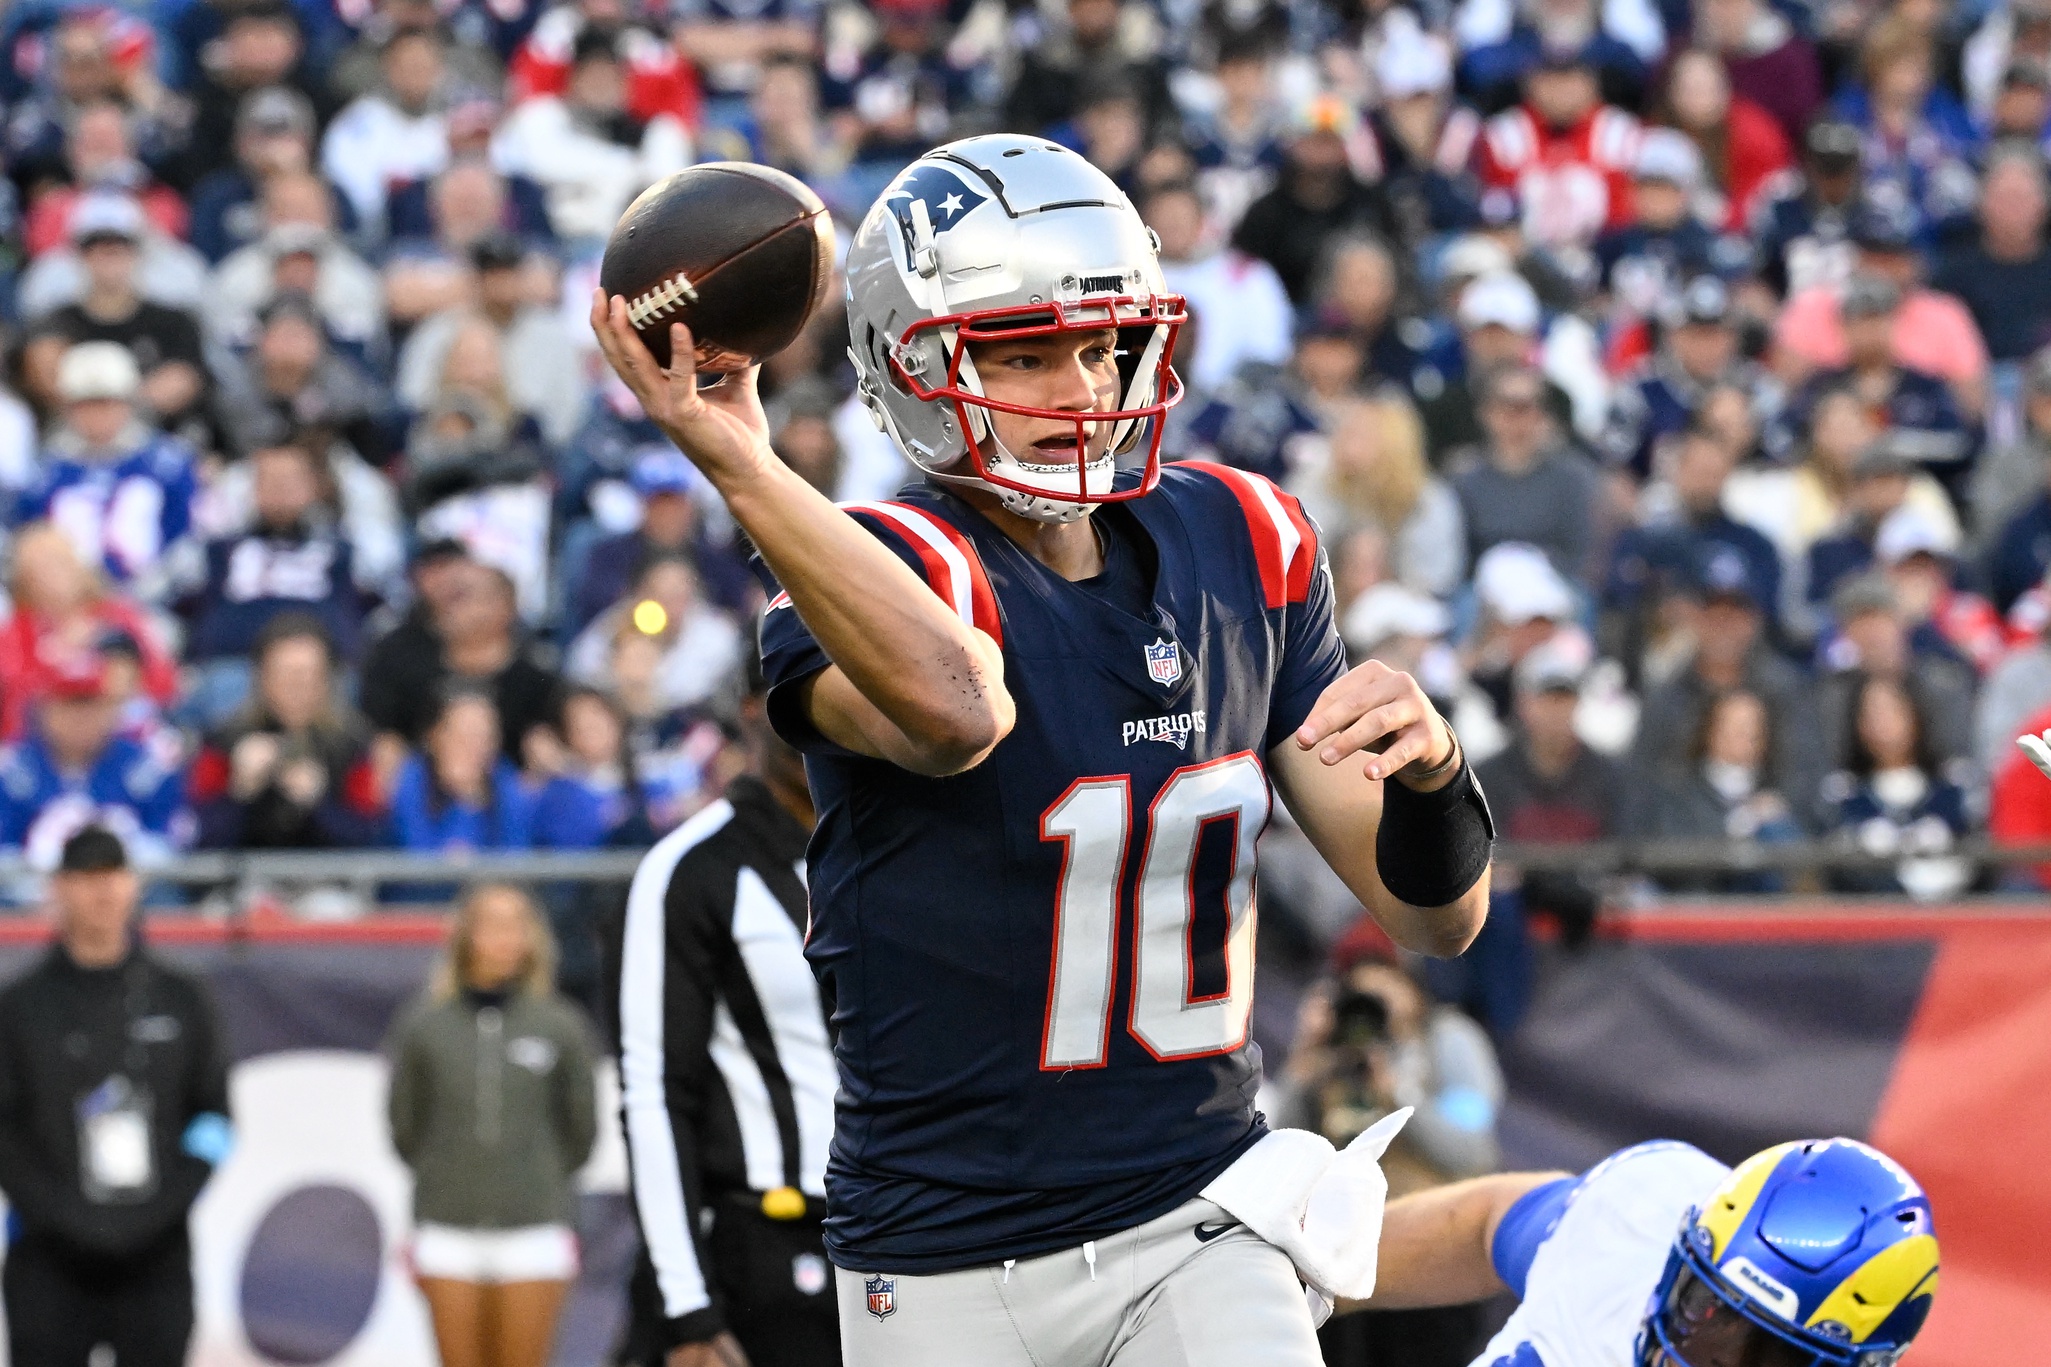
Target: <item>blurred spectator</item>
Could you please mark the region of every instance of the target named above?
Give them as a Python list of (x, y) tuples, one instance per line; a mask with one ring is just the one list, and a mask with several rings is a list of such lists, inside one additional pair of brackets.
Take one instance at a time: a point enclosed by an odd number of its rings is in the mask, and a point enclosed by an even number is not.
[(269, 303), (288, 294), (310, 299), (321, 322), (334, 338), (356, 349), (364, 360), (379, 346), (385, 325), (377, 274), (335, 233), (332, 190), (313, 174), (280, 173), (262, 185), (262, 231), (252, 242), (228, 255), (215, 270), (209, 289), (206, 317), (216, 336), (229, 343), (245, 343), (254, 335), (258, 319)]
[(49, 324), (64, 331), (75, 342), (111, 342), (125, 346), (142, 374), (138, 397), (165, 429), (177, 430), (196, 417), (208, 394), (209, 382), (198, 324), (190, 313), (146, 300), (139, 290), (140, 241), (131, 205), (117, 199), (98, 197), (83, 202), (73, 217), (72, 234), (87, 283), (82, 298), (49, 314)]
[(416, 566), (416, 576), (427, 576), (421, 590), (426, 619), (397, 629), (374, 646), (362, 670), (361, 707), (375, 727), (417, 744), (435, 721), (440, 694), (450, 685), (478, 689), (495, 701), (494, 730), (503, 732), (506, 758), (520, 763), (527, 734), (553, 721), (559, 706), (560, 683), (556, 675), (539, 662), (519, 631), (512, 583), (502, 571), (439, 550), (426, 567)]
[(85, 342), (68, 349), (59, 367), (58, 384), (66, 405), (64, 422), (45, 447), (43, 478), (22, 500), (19, 518), (46, 518), (67, 535), (81, 556), (102, 566), (113, 581), (146, 601), (156, 601), (167, 593), (170, 562), (190, 532), (196, 481), (192, 451), (185, 444), (154, 429), (136, 411), (142, 380), (132, 355), (116, 342)]
[(1893, 514), (1875, 536), (1875, 556), (1897, 599), (1915, 652), (1948, 656), (1983, 676), (2000, 659), (2010, 643), (2003, 619), (1982, 594), (1959, 587), (1960, 570), (1956, 542), (1946, 536), (1945, 529), (1911, 505)]
[(1790, 143), (1802, 137), (1825, 96), (1821, 67), (1813, 44), (1795, 29), (1788, 16), (1764, 0), (1703, 0), (1692, 8), (1695, 41), (1721, 55), (1733, 90), (1772, 114)]
[[(1574, 730), (1586, 668), (1580, 651), (1565, 639), (1557, 638), (1528, 653), (1515, 672), (1515, 727), (1510, 747), (1476, 767), (1503, 839), (1548, 845), (1589, 843), (1617, 838), (1625, 818), (1623, 774), (1616, 762), (1588, 748)], [(1571, 871), (1504, 870), (1503, 893), (1516, 893), (1518, 906), (1502, 908), (1506, 915), (1545, 914), (1559, 926), (1570, 946), (1584, 944), (1592, 934), (1600, 899), (1599, 887)]]
[(1988, 579), (1994, 604), (2005, 612), (2051, 568), (2051, 350), (2034, 357), (2027, 373), (2023, 408), (2024, 428), (2022, 439), (2015, 447), (1989, 457), (2005, 468), (2002, 483), (2016, 492), (2010, 495), (1997, 486), (1978, 508), (1982, 528), (1991, 532), (1988, 556)]
[(1499, 1160), (1494, 1127), (1505, 1089), (1494, 1049), (1482, 1028), (1456, 1008), (1437, 1004), (1386, 950), (1349, 965), (1332, 980), (1318, 984), (1303, 1002), (1289, 1059), (1273, 1082), (1275, 1123), (1316, 1131), (1341, 1146), (1394, 1109), (1415, 1105), (1417, 1112), (1384, 1159), (1392, 1191), (1411, 1191), (1494, 1170)]
[[(2019, 71), (2042, 70), (2051, 59), (2051, 7), (2038, 0), (2018, 0), (1986, 11), (1962, 49), (1960, 67), (1969, 110), (1982, 123), (1996, 120), (2003, 90)], [(2040, 132), (2044, 121), (2040, 119), (2031, 136)]]
[(219, 376), (218, 411), (227, 454), (237, 459), (289, 439), (293, 433), (317, 426), (332, 433), (356, 455), (379, 466), (389, 458), (391, 447), (384, 421), (385, 399), (379, 388), (358, 364), (331, 347), (328, 333), (316, 308), (303, 294), (284, 294), (263, 306), (251, 350), (228, 364)]
[(1474, 567), (1473, 592), (1478, 614), (1462, 650), (1473, 682), (1486, 694), (1493, 716), (1506, 721), (1514, 716), (1514, 674), (1531, 653), (1560, 637), (1583, 638), (1576, 624), (1582, 609), (1579, 592), (1538, 546), (1504, 541), (1478, 557)]
[(1908, 856), (1892, 870), (1835, 870), (1830, 879), (1833, 889), (1850, 892), (1911, 893), (1924, 899), (1956, 895), (1971, 878), (1971, 865), (1940, 857), (1971, 830), (1972, 822), (1964, 790), (1944, 776), (1942, 761), (1927, 741), (1925, 718), (1929, 715), (1899, 682), (1882, 677), (1861, 677), (1851, 692), (1845, 717), (1848, 732), (1842, 746), (1849, 759), (1844, 769), (1828, 778), (1823, 789), (1830, 829), (1864, 853), (1881, 856), (1899, 853)]
[(36, 320), (83, 297), (93, 285), (78, 246), (78, 239), (110, 228), (139, 244), (135, 276), (137, 293), (153, 302), (175, 308), (197, 308), (203, 301), (207, 283), (206, 261), (195, 250), (152, 226), (132, 197), (119, 191), (97, 191), (79, 198), (66, 224), (67, 240), (36, 257), (19, 277), (14, 302), (20, 316)]
[(546, 781), (538, 794), (534, 823), (536, 843), (547, 848), (582, 849), (608, 845), (631, 824), (648, 829), (643, 800), (627, 740), (627, 721), (619, 705), (601, 690), (579, 686), (565, 691), (558, 734), (551, 733)]
[(630, 476), (633, 492), (639, 496), (642, 510), (639, 527), (592, 543), (570, 587), (565, 622), (566, 636), (573, 637), (622, 596), (657, 558), (689, 559), (708, 598), (729, 612), (743, 609), (756, 580), (735, 549), (712, 542), (695, 498), (703, 479), (677, 450), (651, 449), (634, 459)]
[(2044, 240), (2047, 203), (2043, 155), (2032, 146), (1998, 147), (1990, 156), (1981, 181), (1978, 240), (1947, 259), (1932, 281), (1933, 287), (1961, 300), (1968, 309), (1994, 361), (2021, 360), (2051, 341), (2051, 249)]
[[(693, 65), (664, 37), (629, 21), (629, 6), (618, 0), (571, 0), (549, 7), (514, 54), (507, 71), (507, 98), (519, 105), (554, 97), (568, 99), (573, 107), (603, 117), (617, 112), (642, 125), (664, 119), (680, 130), (695, 127), (699, 121), (701, 94)], [(617, 100), (598, 104), (574, 92), (580, 79), (592, 79), (589, 73), (579, 73), (585, 54), (602, 48), (615, 54), (621, 91)]]
[(1602, 446), (1609, 459), (1628, 468), (1639, 482), (1653, 475), (1655, 451), (1663, 441), (1685, 430), (1709, 389), (1727, 384), (1753, 396), (1764, 390), (1765, 377), (1741, 359), (1728, 290), (1718, 277), (1702, 274), (1669, 295), (1660, 349), (1617, 386)]
[(117, 836), (90, 826), (65, 841), (50, 888), (56, 915), (56, 944), (0, 993), (0, 1176), (15, 1223), (5, 1284), (10, 1362), (23, 1365), (103, 1361), (170, 1366), (185, 1360), (194, 1321), (193, 1259), (187, 1221), (192, 1206), (233, 1144), (227, 1054), (209, 992), (198, 978), (167, 965), (142, 945), (137, 926), (140, 885)]
[[(1774, 757), (1775, 727), (1767, 704), (1757, 695), (1741, 688), (1718, 693), (1706, 701), (1695, 733), (1682, 737), (1688, 744), (1686, 770), (1660, 784), (1658, 800), (1638, 809), (1648, 837), (1677, 841), (1781, 843), (1801, 839), (1802, 829), (1793, 806), (1775, 777), (1786, 769)], [(1669, 889), (1764, 894), (1782, 889), (1783, 877), (1772, 873), (1696, 873), (1665, 874), (1659, 881)]]
[[(1893, 318), (1889, 352), (1899, 365), (1945, 379), (1958, 403), (1971, 413), (1978, 413), (1984, 403), (1988, 368), (1987, 350), (1971, 314), (1957, 298), (1920, 285), (1920, 257), (1906, 212), (1868, 201), (1851, 214), (1850, 231), (1857, 248), (1852, 271), (1840, 282), (1820, 283), (1790, 298), (1774, 326), (1775, 368), (1791, 385), (1817, 372), (1850, 364), (1853, 310), (1873, 319), (1880, 310)], [(1883, 283), (1894, 289), (1894, 303), (1882, 305), (1886, 295), (1876, 287)], [(1851, 302), (1858, 285), (1859, 303)]]
[(364, 610), (352, 570), (352, 546), (336, 532), (325, 452), (296, 443), (263, 448), (251, 455), (253, 518), (247, 530), (209, 542), (204, 553), (204, 578), (190, 610), (191, 632), (185, 654), (202, 675), (188, 695), (198, 714), (205, 722), (217, 721), (247, 696), (252, 650), (271, 622), (283, 614), (309, 616), (319, 623), (330, 648), (345, 662), (359, 654)]
[(1858, 80), (1847, 82), (1834, 99), (1835, 109), (1864, 133), (1863, 163), (1869, 194), (1874, 186), (1886, 186), (1896, 201), (1912, 206), (1926, 225), (1943, 225), (1962, 216), (1970, 207), (1975, 178), (1963, 155), (1977, 138), (1969, 116), (1952, 91), (1938, 79), (1934, 34), (1909, 14), (1897, 9), (1869, 27), (1860, 45)]
[(1387, 245), (1373, 236), (1346, 234), (1332, 241), (1316, 292), (1321, 326), (1343, 325), (1363, 351), (1366, 371), (1397, 386), (1411, 387), (1423, 376), (1427, 365), (1421, 353), (1437, 344), (1444, 331), (1421, 317), (1398, 317), (1397, 308), (1402, 281), (1395, 255)]
[[(1385, 24), (1383, 40), (1375, 56), (1374, 75), (1382, 100), (1369, 118), (1375, 147), (1402, 243), (1416, 243), (1431, 235), (1471, 226), (1474, 218), (1476, 191), (1468, 166), (1482, 125), (1475, 111), (1453, 98), (1451, 62), (1445, 38), (1422, 32), (1416, 23)], [(1412, 13), (1406, 8), (1386, 10), (1388, 21)]]
[(1513, 194), (1521, 206), (1523, 234), (1530, 243), (1543, 247), (1587, 247), (1603, 229), (1621, 226), (1629, 216), (1628, 177), (1634, 162), (1641, 130), (1635, 116), (1604, 101), (1593, 51), (1583, 47), (1556, 47), (1537, 54), (1523, 76), (1524, 101), (1488, 120), (1477, 150), (1477, 168), (1484, 187)]
[[(472, 303), (476, 293), (475, 248), (486, 239), (509, 233), (522, 242), (552, 243), (543, 190), (525, 178), (504, 176), (483, 158), (464, 156), (431, 179), (394, 188), (389, 201), (391, 239), (384, 259), (385, 304), (395, 340), (406, 341), (411, 326), (435, 314)], [(520, 275), (533, 294), (531, 271)], [(405, 363), (402, 350), (399, 365), (403, 374)]]
[[(1047, 30), (1025, 48), (1003, 110), (1004, 126), (1026, 132), (1046, 132), (1076, 117), (1087, 93), (1112, 84), (1133, 90), (1150, 140), (1175, 113), (1165, 67), (1157, 56), (1157, 19), (1149, 7), (1120, 0), (1067, 0), (1062, 6), (1048, 7)], [(903, 0), (895, 7), (933, 12), (943, 7), (923, 0)]]
[(1596, 477), (1585, 457), (1564, 445), (1546, 408), (1544, 382), (1535, 368), (1505, 364), (1482, 375), (1475, 389), (1486, 442), (1479, 454), (1454, 473), (1451, 480), (1462, 510), (1470, 563), (1499, 542), (1525, 542), (1541, 548), (1560, 572), (1571, 579), (1580, 576), (1592, 548)]
[(513, 763), (502, 754), (499, 711), (490, 694), (462, 683), (436, 690), (427, 700), (427, 720), (419, 752), (408, 757), (400, 768), (390, 804), (394, 842), (403, 850), (438, 852), (528, 849), (533, 841), (534, 798)]
[(1336, 409), (1320, 460), (1305, 459), (1287, 483), (1328, 537), (1341, 537), (1361, 526), (1373, 527), (1389, 539), (1391, 575), (1407, 587), (1444, 598), (1458, 589), (1466, 568), (1463, 553), (1466, 543), (1459, 500), (1445, 483), (1433, 476), (1425, 460), (1422, 426), (1414, 408), (1398, 391), (1385, 390)]
[[(1349, 230), (1369, 230), (1393, 239), (1396, 225), (1386, 196), (1379, 187), (1363, 182), (1350, 161), (1346, 135), (1353, 131), (1356, 113), (1332, 96), (1308, 103), (1294, 115), (1284, 163), (1276, 187), (1251, 204), (1231, 237), (1233, 247), (1272, 266), (1294, 305), (1308, 305), (1315, 274), (1332, 239)], [(1081, 5), (1105, 5), (1112, 0), (1076, 0)]]
[[(689, 163), (692, 143), (685, 123), (671, 109), (643, 110), (633, 103), (636, 73), (627, 54), (649, 38), (639, 30), (617, 31), (592, 27), (577, 33), (560, 93), (539, 94), (516, 105), (493, 138), (493, 160), (502, 170), (528, 177), (544, 187), (554, 233), (569, 242), (596, 245), (608, 234), (621, 212), (640, 189)], [(522, 55), (542, 42), (553, 16), (574, 12), (561, 8), (546, 17)], [(522, 70), (516, 59), (515, 80)]]
[(552, 462), (534, 418), (519, 408), (509, 392), (500, 337), (488, 318), (473, 315), (460, 320), (443, 355), (425, 412), (414, 423), (408, 435), (407, 503), (415, 510), (417, 534), (430, 540), (449, 537), (462, 541), (478, 559), (504, 569), (518, 586), (521, 608), (529, 620), (537, 620), (546, 605), (550, 494), (545, 477)]
[(1637, 662), (1659, 627), (1651, 620), (1671, 593), (1684, 588), (1716, 551), (1727, 551), (1743, 560), (1747, 582), (1755, 587), (1770, 635), (1776, 632), (1782, 598), (1782, 565), (1776, 548), (1760, 531), (1732, 518), (1724, 509), (1723, 496), (1735, 463), (1732, 451), (1699, 421), (1683, 431), (1672, 444), (1666, 482), (1647, 492), (1641, 524), (1624, 530), (1613, 545), (1600, 596), (1603, 643), (1622, 660)]
[(549, 442), (558, 445), (572, 438), (588, 407), (589, 397), (578, 355), (558, 311), (535, 301), (527, 269), (527, 252), (518, 239), (502, 230), (484, 233), (471, 244), (469, 255), (475, 279), (475, 310), (449, 308), (416, 327), (398, 357), (396, 387), (401, 402), (418, 413), (430, 407), (454, 340), (469, 323), (481, 319), (497, 334), (507, 399), (521, 411), (535, 416)]
[[(785, 55), (766, 60), (741, 115), (724, 115), (740, 142), (745, 159), (776, 167), (810, 183), (819, 184), (841, 169), (843, 149), (837, 146), (822, 121), (818, 73), (807, 59)], [(722, 26), (730, 30), (745, 30), (746, 22)], [(722, 3), (726, 0), (684, 0), (688, 3)], [(718, 129), (708, 129), (708, 137), (718, 137)]]
[(84, 203), (104, 195), (122, 195), (133, 200), (156, 231), (170, 238), (186, 238), (189, 222), (185, 201), (173, 190), (155, 180), (136, 158), (125, 114), (118, 104), (96, 101), (73, 114), (66, 133), (66, 157), (69, 186), (45, 190), (32, 199), (22, 224), (23, 246), (32, 258), (56, 247), (77, 233), (70, 221)]
[(100, 824), (117, 834), (137, 863), (160, 863), (189, 841), (191, 819), (184, 807), (184, 780), (177, 755), (120, 735), (118, 704), (108, 695), (105, 663), (95, 651), (73, 660), (51, 676), (42, 700), (33, 708), (28, 738), (0, 750), (0, 845), (23, 853), (34, 867), (52, 868), (65, 841), (88, 825)]
[[(260, 236), (263, 226), (260, 207), (268, 182), (281, 175), (306, 175), (314, 171), (314, 111), (304, 92), (284, 87), (266, 87), (245, 96), (237, 113), (234, 135), (234, 163), (209, 173), (192, 190), (192, 243), (214, 265)], [(356, 214), (339, 190), (333, 190), (334, 221), (345, 234), (357, 228)]]
[(178, 694), (177, 666), (150, 618), (131, 600), (109, 591), (98, 568), (86, 565), (65, 533), (45, 521), (17, 528), (11, 545), (10, 611), (0, 629), (0, 737), (18, 741), (25, 733), (31, 713), (59, 678), (84, 669), (102, 640), (118, 634), (133, 642), (139, 659), (141, 688), (159, 705), (168, 706)]
[(1616, 323), (1626, 327), (1647, 320), (1657, 322), (1690, 280), (1714, 273), (1723, 263), (1719, 237), (1696, 213), (1696, 201), (1704, 194), (1702, 156), (1693, 141), (1671, 128), (1646, 129), (1630, 166), (1630, 205), (1626, 222), (1598, 234), (1592, 248)]
[(1756, 274), (1779, 298), (1788, 299), (1817, 287), (1841, 287), (1855, 267), (1856, 251), (1850, 240), (1852, 217), (1861, 201), (1860, 138), (1857, 128), (1836, 120), (1821, 119), (1803, 133), (1801, 172), (1783, 179), (1772, 197), (1763, 202), (1750, 225)]
[(359, 847), (376, 843), (384, 824), (381, 792), (369, 758), (370, 725), (335, 695), (333, 651), (320, 621), (301, 613), (283, 613), (269, 620), (252, 645), (253, 685), (243, 706), (206, 740), (190, 767), (190, 794), (197, 820), (199, 847), (211, 849), (310, 849)]
[[(1282, 164), (1286, 106), (1277, 82), (1276, 39), (1262, 31), (1258, 21), (1250, 28), (1221, 34), (1209, 82), (1214, 97), (1203, 108), (1187, 107), (1184, 137), (1198, 168), (1196, 183), (1202, 187), (1205, 204), (1222, 222), (1235, 221), (1256, 197), (1270, 188)], [(1229, 6), (1211, 9), (1229, 25), (1234, 17)]]
[(194, 121), (183, 174), (186, 183), (196, 183), (213, 171), (228, 168), (234, 158), (236, 122), (243, 99), (256, 90), (281, 86), (299, 91), (313, 103), (316, 125), (333, 112), (325, 82), (311, 69), (299, 21), (290, 7), (279, 0), (251, 0), (221, 13), (219, 40), (209, 45), (208, 59), (196, 91)]
[[(1537, 294), (1521, 276), (1504, 269), (1477, 277), (1459, 293), (1455, 315), (1460, 332), (1462, 357), (1461, 374), (1445, 381), (1439, 393), (1426, 396), (1422, 409), (1433, 464), (1442, 468), (1456, 451), (1485, 440), (1479, 404), (1479, 377), (1499, 366), (1523, 367), (1529, 365), (1537, 348), (1542, 318)], [(1545, 407), (1560, 432), (1571, 431), (1574, 404), (1562, 388), (1544, 379)]]
[(1971, 667), (1948, 651), (1914, 639), (1899, 600), (1885, 575), (1867, 573), (1845, 582), (1832, 597), (1832, 609), (1838, 634), (1824, 646), (1815, 693), (1827, 768), (1843, 768), (1851, 762), (1846, 739), (1852, 735), (1857, 690), (1865, 679), (1876, 678), (1894, 682), (1907, 691), (1923, 718), (1923, 740), (1938, 761), (1947, 764), (1969, 756), (1972, 740), (1971, 722), (1976, 678)]
[(658, 648), (654, 699), (663, 710), (674, 711), (711, 702), (735, 684), (743, 641), (733, 620), (704, 600), (696, 573), (686, 559), (669, 556), (652, 560), (635, 579), (633, 587), (578, 636), (566, 656), (566, 673), (578, 682), (603, 690), (616, 682), (613, 665), (617, 642), (633, 633), (645, 636)]
[(446, 96), (443, 39), (434, 29), (402, 28), (387, 37), (381, 56), (380, 88), (360, 96), (333, 118), (322, 139), (321, 160), (322, 171), (347, 197), (359, 222), (383, 230), (387, 189), (393, 183), (420, 179), (436, 173), (448, 162), (449, 150), (444, 108)]
[(1143, 217), (1161, 240), (1160, 259), (1169, 290), (1185, 297), (1192, 312), (1216, 326), (1198, 325), (1196, 359), (1188, 365), (1184, 379), (1207, 391), (1223, 385), (1247, 360), (1282, 366), (1290, 359), (1293, 323), (1289, 298), (1272, 268), (1233, 247), (1217, 247), (1207, 243), (1203, 203), (1195, 187), (1184, 181), (1155, 187), (1138, 201)]
[(1660, 783), (1687, 785), (1700, 777), (1701, 745), (1713, 699), (1740, 692), (1760, 711), (1759, 724), (1771, 731), (1771, 741), (1752, 762), (1766, 765), (1765, 784), (1795, 803), (1812, 799), (1823, 769), (1824, 747), (1817, 728), (1808, 679), (1763, 640), (1764, 608), (1743, 558), (1727, 548), (1713, 549), (1689, 590), (1692, 645), (1680, 667), (1662, 683), (1648, 681), (1631, 758), (1638, 810)]
[[(165, 89), (154, 68), (159, 45), (143, 16), (112, 7), (10, 6), (7, 35), (13, 40), (9, 79), (33, 84), (3, 92), (13, 102), (7, 112), (4, 148), (10, 176), (26, 200), (68, 177), (65, 161), (67, 139), (86, 108), (107, 104), (121, 111), (142, 157), (153, 169), (163, 171), (185, 139), (187, 112), (182, 101)], [(36, 32), (39, 17), (48, 23)]]
[[(1859, 454), (1852, 467), (1850, 484), (1840, 520), (1830, 535), (1818, 539), (1809, 547), (1805, 578), (1807, 599), (1812, 603), (1826, 603), (1842, 580), (1869, 567), (1875, 561), (1877, 540), (1884, 525), (1900, 510), (1912, 507), (1918, 481), (1930, 478), (1920, 472), (1914, 456), (1915, 445), (1892, 429)], [(1924, 515), (1946, 550), (1957, 545), (1957, 525), (1946, 502), (1930, 499), (1927, 484), (1920, 512), (1934, 502), (1943, 510), (1942, 516)]]
[(1662, 96), (1655, 103), (1655, 116), (1680, 131), (1696, 145), (1708, 178), (1696, 211), (1704, 221), (1722, 230), (1737, 231), (1750, 221), (1761, 199), (1792, 161), (1789, 138), (1771, 113), (1749, 98), (1733, 92), (1724, 62), (1716, 55), (1700, 48), (1675, 53), (1664, 76)]
[[(1516, 102), (1521, 81), (1548, 62), (1574, 61), (1600, 76), (1602, 98), (1614, 104), (1636, 108), (1643, 96), (1647, 62), (1657, 59), (1666, 47), (1663, 25), (1652, 7), (1604, 3), (1600, 0), (1555, 0), (1516, 8), (1467, 0), (1454, 24), (1466, 52), (1460, 66), (1461, 87), (1485, 109), (1499, 110)], [(1507, 12), (1514, 16), (1503, 33), (1487, 33), (1480, 16)]]
[(677, 0), (669, 6), (676, 46), (700, 74), (706, 89), (709, 119), (736, 125), (751, 102), (759, 118), (764, 85), (787, 79), (792, 71), (808, 72), (816, 48), (820, 6), (816, 0)]
[(548, 1360), (559, 1310), (579, 1268), (574, 1177), (590, 1155), (596, 1138), (595, 1047), (586, 1018), (554, 988), (555, 948), (533, 899), (513, 885), (487, 884), (469, 890), (458, 904), (445, 956), (425, 997), (396, 1023), (385, 1045), (392, 1076), (387, 1105), (393, 1148), (413, 1174), (412, 1270), (427, 1301), (441, 1361), (475, 1367), (527, 1367)]

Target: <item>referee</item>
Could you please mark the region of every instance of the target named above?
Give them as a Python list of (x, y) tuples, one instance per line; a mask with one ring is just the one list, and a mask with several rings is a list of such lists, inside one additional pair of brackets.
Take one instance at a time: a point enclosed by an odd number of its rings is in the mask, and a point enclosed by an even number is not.
[(635, 1313), (619, 1361), (646, 1367), (839, 1367), (837, 1312), (823, 1243), (824, 1175), (836, 1084), (825, 1010), (802, 948), (809, 914), (802, 859), (814, 819), (802, 759), (768, 729), (760, 676), (753, 669), (742, 714), (751, 767), (732, 781), (725, 796), (657, 843), (642, 860), (630, 889), (615, 952), (623, 1107), (636, 1210), (646, 1251), (632, 1288)]

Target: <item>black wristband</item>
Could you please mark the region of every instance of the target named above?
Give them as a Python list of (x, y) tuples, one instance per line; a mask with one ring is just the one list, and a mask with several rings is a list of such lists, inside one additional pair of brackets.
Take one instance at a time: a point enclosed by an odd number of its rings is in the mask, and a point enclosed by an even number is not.
[(1376, 836), (1376, 865), (1385, 888), (1407, 905), (1430, 908), (1452, 904), (1474, 886), (1489, 866), (1496, 832), (1489, 806), (1470, 765), (1464, 761), (1455, 777), (1441, 788), (1422, 794), (1391, 778), (1383, 784), (1383, 808)]

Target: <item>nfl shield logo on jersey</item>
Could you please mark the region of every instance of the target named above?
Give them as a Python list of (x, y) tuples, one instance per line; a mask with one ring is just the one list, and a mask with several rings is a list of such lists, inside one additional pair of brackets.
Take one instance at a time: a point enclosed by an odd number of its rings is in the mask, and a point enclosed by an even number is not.
[(1154, 642), (1145, 646), (1144, 651), (1149, 676), (1155, 682), (1164, 686), (1170, 686), (1177, 682), (1182, 674), (1177, 645), (1160, 637)]
[(877, 1276), (866, 1279), (865, 1284), (868, 1311), (880, 1321), (895, 1312), (894, 1295), (895, 1278)]

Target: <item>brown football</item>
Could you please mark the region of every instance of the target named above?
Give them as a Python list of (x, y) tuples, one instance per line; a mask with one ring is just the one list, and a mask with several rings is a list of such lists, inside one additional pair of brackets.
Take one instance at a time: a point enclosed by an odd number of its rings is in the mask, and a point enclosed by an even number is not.
[(742, 370), (790, 344), (822, 301), (831, 279), (835, 251), (832, 221), (819, 197), (796, 178), (770, 167), (742, 162), (709, 162), (674, 173), (643, 192), (625, 211), (610, 237), (602, 259), (600, 283), (607, 296), (624, 296), (634, 328), (662, 366), (670, 365), (670, 325), (680, 321), (692, 329), (698, 371), (726, 374)]

